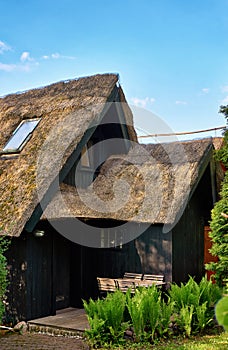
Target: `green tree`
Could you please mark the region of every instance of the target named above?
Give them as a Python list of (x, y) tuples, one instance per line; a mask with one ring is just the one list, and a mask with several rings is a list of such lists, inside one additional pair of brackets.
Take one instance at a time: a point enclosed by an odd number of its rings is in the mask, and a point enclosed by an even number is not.
[[(215, 155), (215, 159), (221, 161), (225, 166), (228, 170), (228, 132), (227, 127), (224, 133), (224, 144), (223, 146), (220, 150), (216, 151)], [(227, 124), (228, 126), (228, 105), (226, 106), (221, 106), (219, 112), (223, 114), (224, 114), (225, 118), (226, 118)]]
[[(218, 257), (218, 261), (206, 264), (206, 269), (215, 271), (215, 278), (218, 284), (222, 286), (224, 280), (228, 278), (228, 171), (227, 171), (224, 178), (220, 195), (220, 199), (215, 205), (212, 211), (211, 221), (210, 225), (211, 229), (210, 236), (212, 240), (212, 247), (210, 251), (212, 255)], [(226, 129), (224, 133), (224, 144), (222, 148), (215, 153), (215, 158), (223, 163), (228, 170), (228, 130)], [(228, 106), (221, 106), (219, 112), (224, 114), (224, 115), (228, 124)]]

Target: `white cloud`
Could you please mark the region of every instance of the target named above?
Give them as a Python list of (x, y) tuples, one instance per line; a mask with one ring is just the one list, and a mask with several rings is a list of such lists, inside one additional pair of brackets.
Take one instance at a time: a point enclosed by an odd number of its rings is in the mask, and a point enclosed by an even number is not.
[(37, 62), (30, 64), (32, 63), (12, 64), (5, 64), (0, 62), (0, 71), (10, 72), (15, 71), (29, 72), (30, 71), (32, 67), (39, 65), (39, 63)]
[(203, 88), (202, 91), (203, 94), (205, 94), (209, 93), (210, 89), (208, 88)]
[(223, 93), (224, 93), (228, 92), (228, 85), (226, 85), (221, 88), (221, 89)]
[(20, 59), (22, 62), (31, 61), (29, 62), (34, 61), (33, 57), (32, 59), (29, 52), (26, 51), (22, 53)]
[(7, 44), (0, 40), (0, 54), (4, 53), (6, 51), (12, 50), (11, 49)]
[(4, 64), (0, 62), (0, 70), (7, 72), (10, 72), (16, 69), (17, 66), (13, 64)]
[(179, 105), (187, 105), (187, 102), (186, 101), (178, 100), (174, 102), (176, 103), (174, 104)]
[(228, 96), (226, 96), (221, 102), (222, 105), (227, 105), (228, 103)]
[(135, 106), (145, 108), (149, 105), (153, 104), (156, 101), (154, 100), (156, 99), (147, 97), (143, 99), (142, 99), (135, 97), (130, 99)]
[(51, 54), (51, 58), (55, 59), (59, 59), (61, 57), (59, 53), (53, 53), (55, 54)]
[(43, 54), (42, 59), (46, 60), (53, 59), (68, 59), (73, 60), (77, 58), (73, 56), (60, 55), (62, 54), (57, 53), (53, 53), (49, 55), (44, 55)]

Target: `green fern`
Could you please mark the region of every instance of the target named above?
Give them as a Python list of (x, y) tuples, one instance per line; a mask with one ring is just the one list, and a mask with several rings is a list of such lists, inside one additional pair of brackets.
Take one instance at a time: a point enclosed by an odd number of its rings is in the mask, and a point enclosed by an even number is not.
[(127, 306), (133, 327), (134, 330), (135, 340), (137, 342), (141, 341), (144, 337), (145, 321), (143, 313), (143, 306), (142, 308), (143, 302), (143, 293), (141, 292), (137, 289), (134, 296), (132, 298), (128, 293), (127, 298)]
[(202, 331), (213, 319), (207, 316), (207, 301), (201, 305), (197, 306), (195, 310), (196, 310), (197, 323), (197, 327), (196, 325), (197, 330)]
[[(122, 292), (117, 290), (116, 292), (108, 294), (105, 299), (99, 299), (95, 301), (91, 299), (87, 303), (84, 299), (83, 302), (84, 308), (86, 312), (90, 328), (86, 333), (87, 337), (95, 344), (101, 344), (99, 345), (109, 344), (109, 345), (117, 342), (121, 342), (121, 339), (123, 339), (124, 332), (128, 326), (127, 322), (123, 322), (123, 318), (126, 302), (126, 296)], [(102, 339), (98, 334), (98, 333), (102, 335)]]
[(178, 320), (177, 321), (180, 327), (184, 329), (185, 333), (188, 337), (190, 337), (192, 328), (192, 319), (193, 315), (194, 307), (193, 305), (188, 306), (188, 305), (185, 306), (183, 305), (180, 311), (180, 316)]
[(163, 299), (161, 302), (160, 307), (160, 312), (158, 326), (158, 330), (159, 334), (161, 337), (170, 332), (170, 325), (171, 317), (173, 313), (174, 307), (174, 302), (170, 302), (170, 297), (166, 303)]

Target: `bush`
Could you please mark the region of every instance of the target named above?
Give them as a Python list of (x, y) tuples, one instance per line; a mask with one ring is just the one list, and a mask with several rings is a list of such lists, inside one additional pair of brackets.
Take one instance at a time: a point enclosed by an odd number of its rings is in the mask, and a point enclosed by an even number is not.
[(5, 305), (6, 299), (5, 295), (7, 287), (7, 263), (5, 255), (4, 257), (4, 253), (8, 248), (9, 244), (9, 240), (3, 236), (0, 236), (0, 324), (2, 323), (2, 319), (5, 311)]
[(126, 305), (126, 295), (118, 290), (112, 294), (108, 294), (106, 298), (101, 300), (94, 301), (90, 298), (89, 302), (83, 301), (84, 308), (87, 314), (88, 319), (90, 327), (90, 329), (86, 331), (86, 335), (90, 340), (91, 344), (96, 347), (109, 344), (110, 345), (117, 343), (121, 343), (124, 333), (128, 326), (128, 324), (123, 322), (124, 320), (124, 313)]
[(179, 286), (174, 283), (172, 284), (165, 301), (160, 290), (155, 286), (148, 288), (137, 288), (133, 296), (130, 290), (125, 294), (120, 291), (108, 294), (106, 299), (98, 299), (96, 302), (91, 299), (88, 303), (84, 300), (84, 307), (89, 321), (90, 329), (86, 331), (87, 338), (94, 347), (105, 346), (113, 346), (123, 344), (128, 339), (137, 343), (153, 343), (162, 338), (182, 334), (189, 337), (193, 333), (197, 333), (201, 332), (207, 327), (214, 326), (214, 307), (222, 295), (222, 290), (216, 285), (204, 277), (198, 285), (191, 276), (188, 282)]
[[(210, 226), (212, 231), (209, 234), (212, 240), (212, 247), (210, 251), (212, 255), (218, 257), (218, 261), (206, 264), (206, 269), (211, 270), (215, 272), (215, 278), (217, 283), (221, 286), (223, 285), (223, 281), (228, 275), (228, 236), (227, 232), (228, 226), (228, 221), (226, 216), (228, 213), (228, 172), (226, 172), (222, 185), (220, 196), (221, 199), (216, 203), (212, 211)], [(215, 159), (222, 162), (228, 169), (228, 131), (226, 127), (226, 131), (224, 135), (224, 143), (223, 147), (219, 150), (215, 152)], [(223, 113), (228, 123), (228, 106), (220, 106), (220, 112)]]
[(186, 284), (181, 283), (181, 285), (172, 284), (170, 289), (169, 294), (171, 300), (174, 304), (174, 320), (181, 331), (185, 333), (188, 337), (193, 332), (199, 332), (203, 330), (206, 326), (210, 326), (213, 322), (214, 318), (214, 307), (217, 302), (222, 296), (222, 290), (216, 285), (209, 281), (204, 277), (198, 285), (192, 277), (191, 276)]
[(216, 308), (216, 317), (219, 324), (219, 325), (223, 326), (226, 332), (228, 332), (228, 296), (225, 296), (217, 303)]

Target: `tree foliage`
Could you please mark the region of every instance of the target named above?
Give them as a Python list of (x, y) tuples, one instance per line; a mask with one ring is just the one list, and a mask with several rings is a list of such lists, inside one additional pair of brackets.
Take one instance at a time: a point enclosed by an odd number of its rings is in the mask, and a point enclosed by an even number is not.
[[(212, 247), (210, 251), (212, 255), (218, 257), (218, 261), (207, 264), (205, 269), (215, 271), (215, 278), (218, 284), (222, 285), (224, 280), (228, 277), (228, 216), (228, 171), (227, 171), (224, 178), (220, 195), (220, 199), (215, 205), (212, 211), (212, 219), (210, 225), (211, 229), (210, 236), (212, 240)], [(228, 131), (226, 128), (224, 135), (224, 144), (222, 148), (215, 153), (215, 158), (220, 161), (225, 165), (226, 169), (228, 169)], [(223, 113), (228, 124), (228, 106), (220, 106), (220, 113)]]
[(10, 241), (6, 238), (4, 236), (0, 236), (0, 324), (2, 323), (2, 319), (5, 311), (6, 292), (7, 286), (7, 273), (8, 275), (7, 268), (7, 263), (6, 258), (4, 254), (5, 252), (8, 248)]
[[(216, 151), (215, 156), (216, 160), (218, 160), (222, 162), (225, 166), (227, 169), (228, 167), (228, 131), (227, 128), (224, 132), (224, 145), (220, 150)], [(228, 105), (226, 106), (221, 106), (219, 112), (224, 114), (224, 115), (226, 119), (228, 125)]]

